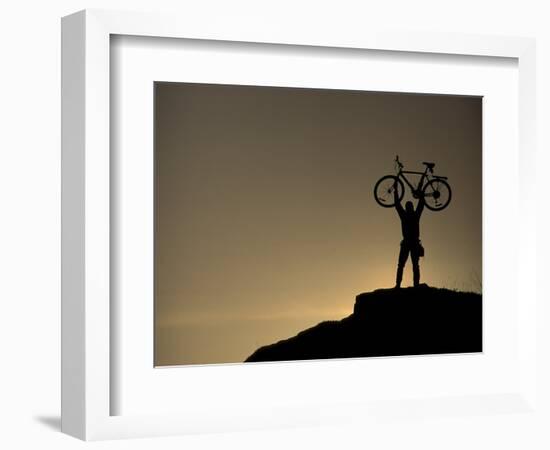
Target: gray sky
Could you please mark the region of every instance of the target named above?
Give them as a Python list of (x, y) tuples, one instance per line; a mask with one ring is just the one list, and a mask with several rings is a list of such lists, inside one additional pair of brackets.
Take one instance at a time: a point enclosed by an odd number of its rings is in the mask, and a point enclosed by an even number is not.
[[(357, 92), (353, 91), (166, 83), (155, 83), (156, 225), (155, 365), (167, 365), (240, 362), (260, 346), (286, 338), (321, 321), (339, 319), (352, 313), (355, 294), (393, 285), (401, 235), (396, 210), (380, 208), (373, 199), (373, 185), (382, 175), (393, 173), (393, 159), (397, 153), (408, 170), (423, 170), (422, 161), (435, 161), (435, 174), (448, 176), (454, 194), (450, 206), (442, 212), (425, 211), (421, 224), (421, 237), (427, 254), (421, 261), (422, 280), (430, 285), (467, 290), (480, 290), (481, 266), (482, 98), (476, 97)], [(404, 285), (412, 283), (410, 261), (405, 268)]]

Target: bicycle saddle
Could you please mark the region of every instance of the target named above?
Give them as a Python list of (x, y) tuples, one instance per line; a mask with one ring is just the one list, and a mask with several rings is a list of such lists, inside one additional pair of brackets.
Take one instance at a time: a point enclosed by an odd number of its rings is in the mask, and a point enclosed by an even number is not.
[(422, 163), (428, 167), (428, 169), (433, 169), (435, 167), (435, 163), (428, 162), (424, 162)]

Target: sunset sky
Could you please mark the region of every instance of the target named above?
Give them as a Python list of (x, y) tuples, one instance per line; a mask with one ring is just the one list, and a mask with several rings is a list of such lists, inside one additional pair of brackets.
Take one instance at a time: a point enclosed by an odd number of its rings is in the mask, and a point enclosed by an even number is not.
[[(447, 176), (454, 193), (450, 206), (442, 212), (425, 211), (421, 223), (421, 238), (427, 254), (421, 261), (422, 281), (433, 286), (480, 291), (482, 271), (482, 101), (480, 97), (379, 93), (351, 91), (168, 83), (155, 83), (156, 234), (155, 365), (172, 365), (241, 362), (259, 347), (293, 335), (324, 320), (337, 320), (351, 314), (356, 294), (393, 285), (401, 235), (399, 219), (394, 209), (380, 208), (373, 199), (373, 186), (381, 176), (393, 173), (393, 160), (398, 153), (407, 170), (423, 170), (422, 161), (434, 161), (436, 174)], [(410, 260), (405, 267), (404, 286), (412, 284)]]

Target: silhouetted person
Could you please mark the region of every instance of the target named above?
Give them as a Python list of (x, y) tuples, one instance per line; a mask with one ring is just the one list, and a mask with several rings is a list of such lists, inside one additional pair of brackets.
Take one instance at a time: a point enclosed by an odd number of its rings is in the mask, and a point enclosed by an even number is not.
[(404, 209), (398, 197), (397, 189), (395, 186), (394, 191), (395, 206), (401, 221), (403, 239), (401, 242), (396, 277), (396, 288), (400, 288), (402, 280), (404, 267), (410, 253), (413, 270), (413, 276), (414, 286), (418, 287), (420, 283), (420, 275), (419, 260), (421, 252), (419, 225), (420, 220), (425, 204), (424, 198), (421, 194), (415, 211), (412, 201), (407, 201)]

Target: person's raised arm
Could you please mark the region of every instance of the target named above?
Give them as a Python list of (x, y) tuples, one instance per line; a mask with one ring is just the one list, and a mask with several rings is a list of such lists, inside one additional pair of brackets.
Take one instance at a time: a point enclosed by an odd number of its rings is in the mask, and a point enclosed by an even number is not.
[(399, 199), (398, 193), (398, 189), (397, 178), (396, 180), (393, 189), (395, 207), (398, 212), (400, 216), (404, 213), (404, 210)]
[(417, 205), (416, 212), (418, 219), (421, 216), (425, 206), (425, 202), (424, 195), (425, 194), (421, 193), (419, 195), (419, 201)]

